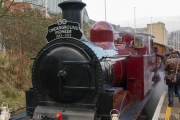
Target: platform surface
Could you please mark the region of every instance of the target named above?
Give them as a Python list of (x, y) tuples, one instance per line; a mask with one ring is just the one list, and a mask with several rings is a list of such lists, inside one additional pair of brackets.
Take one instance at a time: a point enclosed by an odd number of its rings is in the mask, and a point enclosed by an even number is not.
[(160, 99), (156, 109), (153, 117), (152, 120), (180, 120), (180, 107), (178, 97), (175, 97), (174, 95), (174, 100), (173, 107), (169, 107), (168, 104), (168, 92), (166, 91), (164, 91)]

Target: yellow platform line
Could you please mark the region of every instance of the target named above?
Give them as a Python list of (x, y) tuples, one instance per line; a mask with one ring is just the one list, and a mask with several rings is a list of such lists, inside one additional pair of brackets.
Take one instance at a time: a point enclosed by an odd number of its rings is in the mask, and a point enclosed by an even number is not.
[(166, 115), (165, 120), (170, 120), (171, 111), (171, 107), (167, 106), (166, 111)]

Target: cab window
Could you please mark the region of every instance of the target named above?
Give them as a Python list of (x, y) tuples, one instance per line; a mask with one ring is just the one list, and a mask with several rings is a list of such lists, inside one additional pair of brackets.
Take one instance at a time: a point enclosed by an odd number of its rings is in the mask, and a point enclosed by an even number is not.
[(122, 37), (119, 37), (117, 42), (118, 44), (122, 44)]
[(137, 36), (135, 36), (134, 39), (134, 47), (139, 48), (140, 48), (144, 47), (144, 43), (143, 36), (139, 35)]

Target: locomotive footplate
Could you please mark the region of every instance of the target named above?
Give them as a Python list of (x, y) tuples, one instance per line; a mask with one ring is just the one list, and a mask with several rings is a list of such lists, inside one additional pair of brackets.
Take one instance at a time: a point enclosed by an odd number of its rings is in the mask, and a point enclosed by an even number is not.
[(49, 119), (51, 119), (55, 118), (55, 117), (57, 113), (61, 113), (63, 117), (63, 120), (93, 120), (94, 118), (94, 110), (87, 110), (89, 109), (83, 110), (76, 110), (78, 109), (74, 110), (73, 109), (71, 110), (64, 110), (63, 108), (57, 107), (41, 106), (37, 106), (34, 113), (33, 118), (33, 119), (37, 120), (35, 119), (40, 119), (41, 117), (45, 117)]
[(136, 120), (145, 106), (152, 95), (154, 90), (154, 88), (156, 84), (153, 84), (151, 90), (149, 90), (145, 97), (145, 99), (143, 101), (139, 100), (133, 100), (133, 103), (131, 107), (123, 114), (121, 115), (119, 119), (122, 120), (120, 119), (125, 120)]
[(10, 120), (31, 120), (31, 117), (26, 115), (28, 114), (25, 112), (15, 115), (13, 115)]
[(123, 114), (123, 113), (132, 103), (132, 99), (128, 91), (123, 90), (123, 88), (115, 87), (111, 87), (113, 88), (107, 89), (103, 92), (102, 92), (98, 101), (97, 108), (97, 118), (99, 118), (99, 120), (110, 120), (111, 116), (110, 115), (110, 111), (113, 109), (115, 109), (121, 113), (119, 114)]

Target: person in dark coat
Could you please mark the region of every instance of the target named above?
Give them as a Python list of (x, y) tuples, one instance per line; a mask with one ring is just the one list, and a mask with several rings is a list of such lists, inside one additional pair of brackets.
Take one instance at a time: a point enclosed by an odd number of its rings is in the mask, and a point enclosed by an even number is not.
[[(177, 51), (173, 51), (170, 56), (165, 63), (164, 70), (168, 72), (167, 73), (168, 75), (175, 74), (176, 70), (177, 60), (179, 60), (178, 67), (177, 75), (178, 77), (176, 85), (177, 83), (177, 92), (179, 101), (180, 103), (180, 61), (179, 56)], [(175, 84), (170, 84), (172, 85), (168, 85), (168, 98), (169, 102), (168, 106), (171, 107), (173, 106), (173, 100), (174, 96), (173, 98), (173, 93), (175, 89)]]
[[(169, 47), (169, 51), (166, 52), (163, 59), (164, 66), (165, 64), (165, 63), (168, 58), (171, 54), (171, 53), (173, 50), (173, 48), (171, 47)], [(175, 92), (174, 90), (175, 94), (175, 97), (178, 97), (177, 90), (177, 84), (175, 84)], [(179, 53), (178, 52), (178, 54), (179, 54)]]

